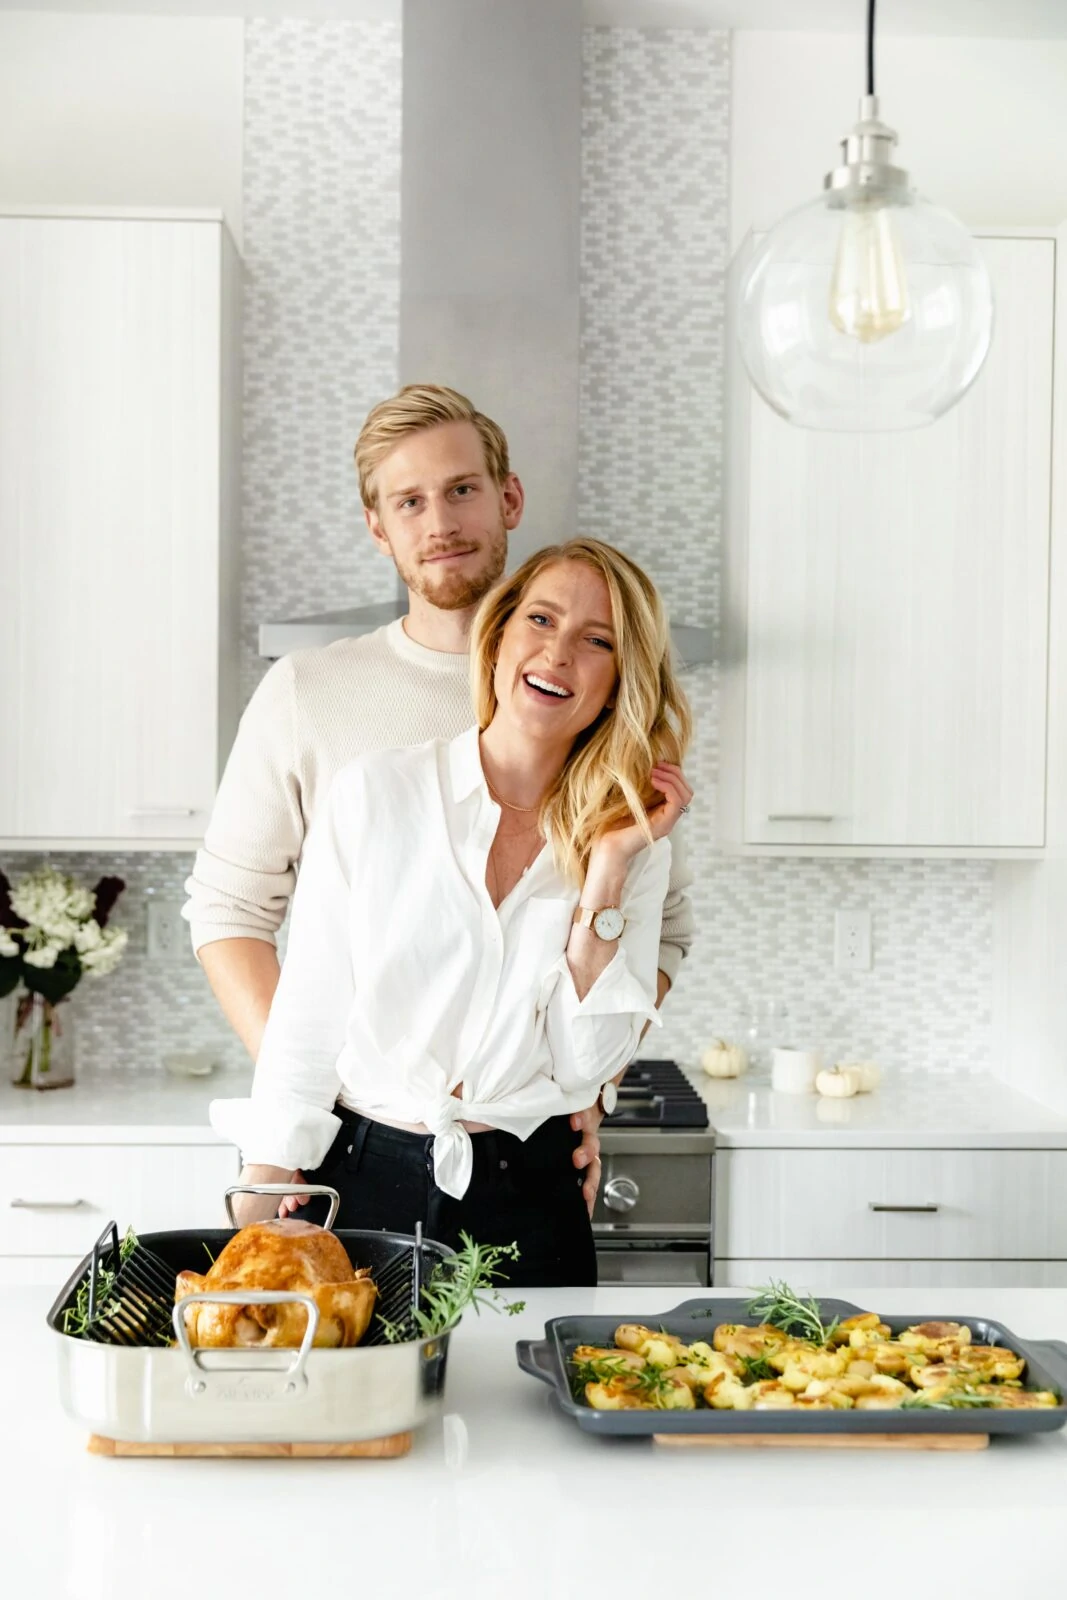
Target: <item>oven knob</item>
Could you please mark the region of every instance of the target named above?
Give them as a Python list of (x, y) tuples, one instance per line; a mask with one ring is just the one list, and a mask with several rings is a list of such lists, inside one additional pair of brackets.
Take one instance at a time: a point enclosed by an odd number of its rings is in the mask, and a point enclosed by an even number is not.
[(628, 1212), (635, 1207), (640, 1197), (639, 1187), (635, 1180), (625, 1175), (621, 1175), (610, 1178), (604, 1187), (604, 1205), (613, 1211)]

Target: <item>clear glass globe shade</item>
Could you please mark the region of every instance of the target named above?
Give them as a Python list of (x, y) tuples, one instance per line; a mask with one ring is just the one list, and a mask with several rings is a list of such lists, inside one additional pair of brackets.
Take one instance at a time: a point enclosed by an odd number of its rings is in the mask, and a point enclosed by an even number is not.
[(873, 203), (869, 199), (845, 205), (830, 191), (788, 215), (753, 245), (739, 272), (736, 308), (739, 348), (752, 383), (775, 411), (797, 426), (835, 431), (893, 431), (926, 426), (953, 406), (973, 383), (988, 353), (993, 329), (993, 298), (988, 272), (975, 240), (957, 220), (910, 191)]

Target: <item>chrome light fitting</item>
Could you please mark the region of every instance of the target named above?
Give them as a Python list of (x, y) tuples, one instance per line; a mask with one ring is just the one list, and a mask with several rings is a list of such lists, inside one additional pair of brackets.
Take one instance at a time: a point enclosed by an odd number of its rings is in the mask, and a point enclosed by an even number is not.
[(737, 329), (743, 361), (755, 387), (774, 410), (796, 426), (834, 431), (895, 431), (927, 425), (950, 409), (974, 382), (989, 350), (993, 323), (993, 298), (988, 272), (976, 241), (954, 217), (920, 197), (892, 158), (897, 134), (881, 120), (874, 84), (874, 0), (867, 0), (867, 91), (860, 101), (860, 118), (842, 142), (842, 162), (825, 177), (823, 193), (750, 242), (737, 279)]

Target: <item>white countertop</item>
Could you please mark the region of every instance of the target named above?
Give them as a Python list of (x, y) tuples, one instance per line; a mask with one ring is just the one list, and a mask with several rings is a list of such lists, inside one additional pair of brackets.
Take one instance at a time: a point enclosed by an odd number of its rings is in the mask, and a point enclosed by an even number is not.
[(985, 1073), (885, 1075), (877, 1091), (839, 1100), (812, 1094), (788, 1095), (772, 1091), (767, 1077), (753, 1074), (736, 1079), (712, 1079), (698, 1069), (687, 1073), (706, 1102), (718, 1148), (915, 1148), (1067, 1148), (1067, 1119)]
[[(813, 1095), (791, 1096), (773, 1092), (766, 1078), (753, 1073), (736, 1080), (713, 1080), (696, 1068), (687, 1072), (706, 1102), (718, 1148), (913, 1148), (1067, 1148), (1067, 1119), (985, 1074), (887, 1075), (875, 1093), (837, 1100)], [(72, 1088), (39, 1093), (0, 1083), (0, 1143), (160, 1143), (217, 1144), (222, 1142), (209, 1126), (207, 1108), (212, 1098), (238, 1096), (250, 1092), (252, 1067), (219, 1070), (203, 1078), (177, 1079), (162, 1071), (86, 1073)]]
[[(599, 1596), (745, 1595), (753, 1600), (821, 1600), (851, 1593), (868, 1600), (1029, 1597), (1062, 1593), (1067, 1565), (1061, 1529), (1067, 1494), (1067, 1439), (1062, 1432), (1025, 1439), (1003, 1439), (974, 1454), (819, 1451), (666, 1452), (644, 1441), (592, 1439), (569, 1424), (545, 1387), (517, 1370), (514, 1339), (540, 1336), (547, 1317), (583, 1310), (653, 1319), (689, 1295), (681, 1289), (532, 1290), (520, 1317), (468, 1316), (451, 1345), (444, 1417), (419, 1433), (410, 1457), (393, 1461), (122, 1461), (87, 1456), (81, 1430), (61, 1414), (45, 1314), (52, 1293), (30, 1288), (0, 1290), (0, 1363), (5, 1444), (0, 1514), (5, 1592), (38, 1600), (219, 1600), (236, 1595), (365, 1595), (376, 1600), (595, 1600)], [(841, 1296), (888, 1313), (990, 1314), (1025, 1338), (1067, 1335), (1067, 1290), (842, 1290)]]
[(0, 1082), (0, 1143), (32, 1143), (225, 1144), (208, 1123), (208, 1105), (213, 1098), (245, 1095), (251, 1090), (252, 1068), (222, 1069), (200, 1078), (177, 1078), (162, 1070), (140, 1072), (106, 1071), (85, 1073), (72, 1087), (50, 1091), (32, 1091)]

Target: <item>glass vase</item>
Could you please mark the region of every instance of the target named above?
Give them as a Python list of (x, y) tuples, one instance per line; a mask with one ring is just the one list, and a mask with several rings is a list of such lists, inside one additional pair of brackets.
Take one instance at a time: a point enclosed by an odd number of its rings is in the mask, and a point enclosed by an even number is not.
[(70, 1008), (65, 999), (54, 1003), (35, 993), (22, 993), (18, 997), (14, 1013), (12, 1060), (14, 1068), (13, 1079), (15, 1086), (43, 1090), (71, 1086), (75, 1077), (75, 1040)]

